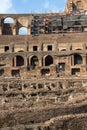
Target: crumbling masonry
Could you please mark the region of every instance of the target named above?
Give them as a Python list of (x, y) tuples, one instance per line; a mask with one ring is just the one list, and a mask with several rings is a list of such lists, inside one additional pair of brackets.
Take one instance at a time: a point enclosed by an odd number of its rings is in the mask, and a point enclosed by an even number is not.
[(86, 0), (67, 0), (67, 4), (64, 12), (60, 13), (36, 14), (0, 14), (0, 130), (87, 130), (87, 4)]
[(87, 18), (86, 11), (84, 11), (81, 7), (81, 12), (80, 12), (73, 7), (74, 3), (69, 3), (69, 1), (67, 7), (69, 11), (67, 13), (67, 9), (64, 10), (66, 11), (62, 13), (50, 14), (52, 13), (46, 14), (1, 14), (0, 21), (0, 76), (7, 76), (5, 77), (12, 76), (18, 76), (27, 77), (32, 75), (35, 76), (48, 74), (65, 73), (63, 74), (73, 75), (77, 73), (83, 74), (87, 74), (87, 39), (86, 35), (87, 31)]

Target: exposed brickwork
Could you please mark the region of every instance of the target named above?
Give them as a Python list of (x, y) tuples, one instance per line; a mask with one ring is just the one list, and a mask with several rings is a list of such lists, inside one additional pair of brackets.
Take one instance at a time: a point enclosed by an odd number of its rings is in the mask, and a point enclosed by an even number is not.
[[(0, 76), (0, 130), (87, 130), (87, 68), (87, 17), (86, 13), (87, 5), (85, 0), (71, 0), (73, 1), (68, 0), (65, 11), (61, 13), (37, 14), (0, 14)], [(10, 22), (7, 21), (10, 19)]]

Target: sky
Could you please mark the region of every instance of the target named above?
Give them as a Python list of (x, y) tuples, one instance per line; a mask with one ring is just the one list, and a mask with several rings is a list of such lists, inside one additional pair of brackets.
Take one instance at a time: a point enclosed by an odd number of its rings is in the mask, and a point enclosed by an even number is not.
[(54, 12), (52, 13), (57, 12), (62, 12), (64, 9), (66, 4), (66, 0), (0, 0), (0, 13), (3, 14), (8, 13), (13, 14), (14, 12), (14, 14), (18, 13), (22, 14), (27, 13), (41, 13)]

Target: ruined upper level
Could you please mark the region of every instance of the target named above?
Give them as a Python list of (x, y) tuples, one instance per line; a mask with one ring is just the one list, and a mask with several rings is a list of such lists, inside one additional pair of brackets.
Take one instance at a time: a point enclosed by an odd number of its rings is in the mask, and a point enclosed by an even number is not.
[(58, 14), (60, 13), (55, 13), (53, 14), (0, 14), (0, 35), (29, 35), (38, 36), (40, 34), (53, 34), (73, 32), (86, 32), (87, 30), (87, 16), (84, 12), (84, 14), (78, 13), (80, 14), (67, 15), (64, 13)]
[(87, 0), (67, 0), (67, 4), (65, 10), (66, 13), (69, 14), (74, 13), (78, 13), (87, 12)]
[(53, 34), (73, 32), (82, 32), (87, 31), (87, 3), (86, 5), (87, 0), (67, 0), (67, 4), (64, 12), (60, 13), (56, 13), (38, 14), (0, 14), (0, 35), (29, 35), (38, 36), (40, 34)]

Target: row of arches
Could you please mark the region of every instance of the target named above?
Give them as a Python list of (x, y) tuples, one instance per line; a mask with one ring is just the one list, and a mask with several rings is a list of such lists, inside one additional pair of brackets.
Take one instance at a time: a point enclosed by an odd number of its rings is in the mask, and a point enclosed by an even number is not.
[[(4, 19), (3, 22), (3, 27), (2, 34), (3, 34), (7, 35), (5, 34), (12, 35), (13, 35), (13, 32), (11, 27), (10, 24), (14, 24), (15, 26), (16, 21), (12, 18), (10, 17), (8, 17)], [(20, 26), (17, 32), (17, 35), (28, 35), (28, 28), (24, 26)], [(10, 29), (9, 30), (9, 31), (6, 30)]]
[[(17, 55), (11, 58), (12, 60), (11, 59), (12, 63), (12, 67), (20, 67), (18, 68), (16, 68), (12, 70), (12, 75), (15, 75), (15, 73), (18, 74), (20, 73), (20, 68), (23, 67), (24, 65), (24, 67), (26, 66), (27, 67), (27, 71), (34, 70), (36, 68), (40, 67), (40, 61), (41, 59), (38, 58), (38, 56), (34, 55), (28, 58), (28, 57), (26, 58), (22, 55)], [(78, 65), (84, 64), (83, 63), (83, 57), (79, 54), (75, 54), (71, 56), (73, 56), (73, 64), (71, 65), (77, 65), (75, 68), (75, 66), (71, 68), (71, 73), (73, 74), (77, 74), (75, 73), (80, 72), (81, 66)], [(51, 72), (49, 71), (51, 70), (47, 68), (49, 67), (44, 68), (44, 65), (45, 66), (49, 66), (53, 64), (54, 64), (54, 59), (51, 55), (47, 55), (47, 56), (42, 57), (42, 64), (41, 66), (43, 66), (41, 69), (41, 73), (43, 74)], [(57, 62), (56, 66), (55, 70), (56, 68), (56, 72), (64, 72), (65, 74), (67, 63), (66, 65), (66, 61), (61, 61), (60, 59), (60, 62)], [(1, 76), (4, 72), (4, 69), (0, 70), (0, 74)], [(84, 60), (87, 60), (87, 56), (86, 59)], [(5, 64), (1, 65), (4, 66), (4, 65)], [(27, 65), (26, 63), (27, 61)]]
[[(2, 31), (2, 34), (5, 35), (13, 35), (13, 31), (11, 27), (9, 25), (5, 25), (4, 26), (4, 27)], [(28, 28), (24, 27), (20, 27), (17, 31), (17, 33), (16, 31), (17, 35), (28, 35)], [(5, 26), (6, 26), (8, 27), (6, 28)]]
[[(18, 55), (14, 57), (13, 58), (13, 66), (21, 66), (25, 65), (25, 61), (26, 59), (23, 58), (25, 57)], [(28, 60), (27, 63), (28, 61), (28, 65), (30, 65), (35, 68), (37, 66), (39, 66), (39, 61), (38, 57), (34, 55), (34, 56), (31, 57), (29, 62), (29, 58)], [(83, 59), (81, 55), (77, 54), (72, 55), (75, 57), (73, 57), (74, 65), (78, 65), (83, 63)], [(45, 55), (44, 61), (44, 65), (47, 66), (48, 66), (54, 63), (53, 61), (53, 57), (51, 55), (47, 55), (46, 57)], [(42, 60), (42, 65), (43, 63), (43, 58)]]
[[(23, 58), (25, 57), (18, 55), (17, 56), (13, 58), (13, 64), (11, 65), (16, 66), (17, 66), (17, 67), (25, 65), (25, 60), (27, 60)], [(39, 66), (39, 61), (38, 57), (34, 55), (34, 56), (31, 57), (29, 62), (29, 58), (28, 61), (28, 66), (32, 68), (34, 68), (38, 66)], [(53, 57), (50, 55), (49, 55), (45, 57), (45, 66), (49, 66), (49, 65), (53, 64)], [(43, 63), (43, 62), (42, 61), (42, 63)]]

